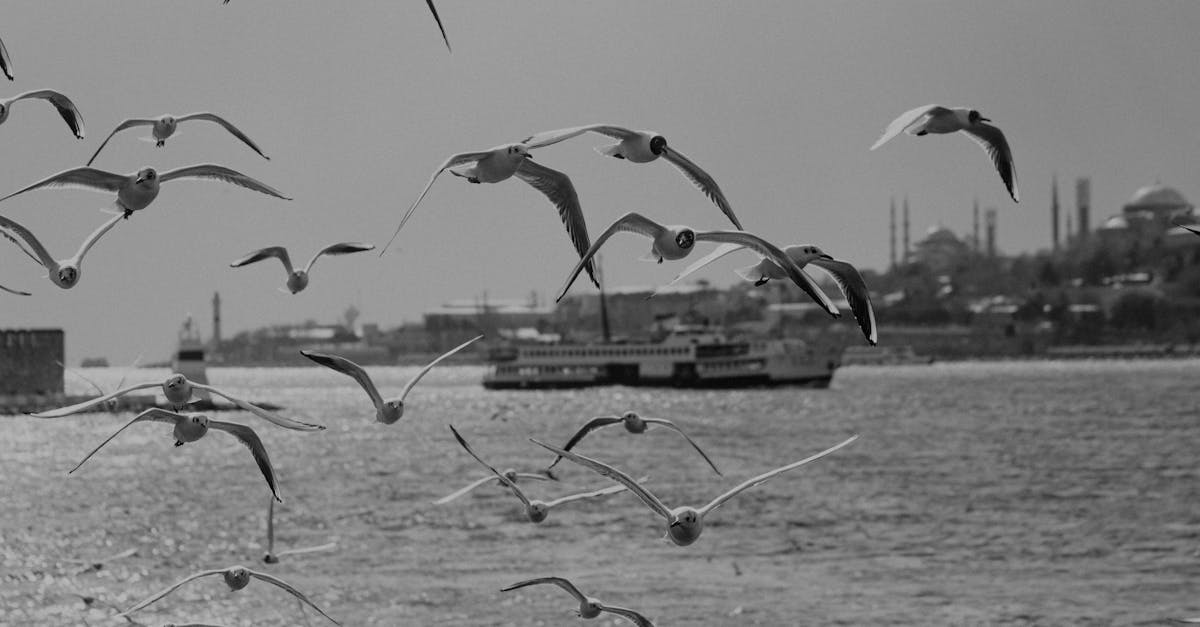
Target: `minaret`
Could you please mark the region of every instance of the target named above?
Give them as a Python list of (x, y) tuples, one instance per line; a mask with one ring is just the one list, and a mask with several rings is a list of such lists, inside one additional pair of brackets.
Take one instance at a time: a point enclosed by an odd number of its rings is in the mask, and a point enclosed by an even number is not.
[(996, 240), (997, 214), (996, 208), (990, 208), (985, 211), (987, 246), (987, 253), (988, 257), (995, 257), (996, 253), (995, 238)]
[(221, 317), (219, 292), (214, 292), (212, 300), (213, 331), (212, 334), (212, 352), (219, 353), (220, 349), (222, 335), (221, 334)]
[(1060, 236), (1059, 232), (1060, 210), (1058, 198), (1056, 172), (1052, 176), (1051, 222), (1052, 251), (1058, 252), (1059, 248)]
[(980, 230), (980, 217), (979, 206), (977, 196), (973, 200), (973, 236), (972, 243), (974, 252), (976, 253), (980, 252), (981, 247)]
[(889, 269), (894, 270), (897, 265), (896, 230), (896, 209), (893, 196), (889, 199), (890, 211), (890, 221), (889, 225), (890, 235), (890, 264)]
[(1090, 179), (1083, 177), (1076, 180), (1076, 199), (1078, 215), (1077, 233), (1082, 240), (1088, 237), (1090, 228)]
[(907, 194), (903, 199), (903, 205), (902, 209), (903, 217), (903, 250), (902, 263), (908, 264), (910, 253), (910, 232), (909, 209)]

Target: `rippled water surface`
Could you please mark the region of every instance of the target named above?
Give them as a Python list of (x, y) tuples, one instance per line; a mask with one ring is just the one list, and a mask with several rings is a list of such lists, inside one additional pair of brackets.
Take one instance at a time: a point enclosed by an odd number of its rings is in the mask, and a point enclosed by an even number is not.
[[(269, 492), (249, 453), (222, 432), (176, 449), (167, 424), (135, 424), (70, 477), (65, 472), (132, 416), (94, 413), (55, 420), (3, 417), (0, 444), (0, 625), (121, 625), (111, 609), (89, 608), (74, 594), (90, 595), (124, 608), (197, 570), (244, 564), (290, 581), (345, 625), (572, 625), (577, 604), (560, 589), (541, 585), (503, 594), (500, 588), (524, 578), (560, 574), (607, 603), (638, 609), (660, 625), (1155, 624), (1168, 617), (1200, 615), (1200, 423), (1196, 406), (1200, 361), (1187, 361), (950, 363), (927, 366), (841, 369), (828, 391), (787, 388), (707, 391), (615, 387), (553, 392), (488, 392), (479, 385), (482, 367), (435, 368), (412, 392), (404, 418), (390, 427), (376, 424), (366, 396), (349, 378), (325, 369), (211, 369), (210, 382), (240, 396), (285, 405), (285, 414), (329, 425), (321, 434), (284, 431), (240, 411), (213, 417), (251, 425), (261, 435), (275, 465), (285, 503), (276, 509), (277, 549), (337, 542), (335, 551), (286, 557), (277, 565), (262, 564)], [(708, 516), (702, 538), (687, 548), (663, 540), (664, 523), (629, 493), (564, 507), (539, 526), (526, 521), (516, 498), (491, 485), (444, 506), (430, 504), (485, 472), (455, 444), (446, 424), (453, 423), (491, 465), (532, 471), (552, 459), (527, 438), (563, 443), (587, 418), (629, 410), (673, 419), (701, 445), (725, 473), (718, 478), (677, 434), (653, 429), (637, 437), (616, 426), (590, 434), (576, 449), (640, 476), (668, 505), (701, 504), (746, 478), (812, 454), (858, 432), (862, 438), (841, 451), (744, 493)], [(325, 620), (262, 581), (232, 593), (215, 577), (191, 583), (134, 616), (148, 624), (194, 621), (225, 625), (319, 625)], [(608, 479), (563, 461), (560, 483), (525, 483), (531, 497), (544, 499), (608, 485)], [(371, 368), (384, 393), (397, 393), (416, 368)], [(111, 390), (127, 371), (102, 368), (87, 374)], [(132, 548), (138, 553), (96, 569), (80, 564)], [(166, 370), (137, 370), (128, 381), (161, 380)], [(68, 392), (89, 394), (87, 385), (68, 376)], [(610, 615), (583, 624), (624, 625)]]

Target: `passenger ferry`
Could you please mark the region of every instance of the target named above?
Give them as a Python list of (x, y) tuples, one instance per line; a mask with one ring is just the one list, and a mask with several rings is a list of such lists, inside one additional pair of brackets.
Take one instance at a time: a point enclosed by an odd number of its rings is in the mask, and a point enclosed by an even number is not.
[(820, 388), (828, 387), (834, 371), (840, 364), (841, 346), (817, 346), (796, 338), (773, 338), (728, 340), (720, 333), (704, 327), (678, 327), (660, 342), (581, 344), (510, 345), (494, 349), (488, 357), (495, 363), (493, 371), (484, 375), (483, 386), (489, 389), (526, 389), (569, 388), (611, 384), (686, 387), (735, 387), (788, 384)]

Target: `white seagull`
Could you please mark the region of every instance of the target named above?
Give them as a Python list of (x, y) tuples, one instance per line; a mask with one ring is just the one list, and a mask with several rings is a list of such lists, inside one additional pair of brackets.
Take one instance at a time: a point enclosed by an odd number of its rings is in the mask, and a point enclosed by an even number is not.
[(191, 120), (209, 121), (220, 125), (248, 146), (265, 159), (270, 159), (250, 138), (231, 123), (218, 115), (208, 112), (195, 112), (176, 117), (170, 114), (165, 114), (155, 119), (147, 118), (130, 118), (119, 124), (101, 144), (86, 164), (90, 166), (111, 138), (119, 131), (139, 126), (152, 126), (151, 133), (157, 147), (165, 146), (165, 140), (174, 134), (178, 123)]
[[(515, 482), (482, 460), (470, 447), (454, 427), (450, 425), (451, 430), (459, 444), (479, 463), (492, 472), (494, 476), (510, 489), (513, 493), (524, 505), (527, 518), (534, 523), (540, 523), (544, 521), (553, 507), (580, 500), (613, 494), (624, 491), (626, 487), (622, 485), (616, 485), (584, 493), (580, 493), (562, 497), (548, 502), (528, 498)], [(647, 477), (641, 477), (638, 481), (645, 482)]]
[(12, 72), (12, 64), (10, 56), (7, 49), (2, 40), (0, 40), (0, 69), (10, 81), (14, 80)]
[(807, 458), (775, 469), (751, 478), (717, 497), (703, 507), (682, 506), (670, 509), (657, 497), (628, 475), (606, 463), (530, 439), (535, 443), (557, 454), (589, 468), (629, 488), (654, 512), (664, 517), (668, 523), (667, 534), (674, 543), (680, 546), (690, 545), (698, 539), (703, 529), (704, 516), (721, 506), (725, 502), (747, 489), (759, 485), (780, 474), (794, 469), (825, 456), (849, 444), (859, 437), (854, 435), (841, 443)]
[[(603, 427), (616, 424), (623, 424), (627, 431), (634, 434), (644, 433), (649, 425), (656, 424), (675, 431), (687, 441), (705, 460), (720, 477), (722, 474), (713, 462), (691, 438), (672, 422), (663, 418), (642, 417), (634, 411), (628, 411), (619, 416), (615, 415), (600, 416), (593, 418), (583, 425), (568, 441), (562, 448), (569, 451), (589, 433)], [(562, 459), (560, 455), (546, 468), (547, 473)]]
[(227, 432), (236, 438), (249, 449), (265, 479), (275, 499), (283, 502), (278, 493), (277, 484), (274, 471), (262, 441), (250, 427), (240, 424), (211, 420), (202, 413), (182, 414), (156, 408), (151, 408), (141, 412), (84, 457), (68, 474), (72, 474), (104, 446), (131, 425), (143, 421), (154, 421), (172, 424), (176, 447), (202, 438), (211, 429)]
[(841, 317), (838, 309), (810, 278), (779, 248), (756, 235), (743, 231), (698, 231), (683, 225), (663, 225), (632, 211), (617, 219), (598, 237), (568, 277), (557, 297), (556, 302), (562, 299), (577, 277), (585, 262), (589, 262), (602, 245), (614, 234), (622, 231), (636, 233), (652, 239), (651, 252), (642, 259), (661, 261), (665, 259), (676, 260), (688, 256), (697, 241), (709, 241), (735, 244), (749, 248), (776, 261), (779, 265), (796, 284), (834, 318)]
[(988, 153), (1014, 202), (1020, 202), (1012, 155), (1009, 145), (1000, 129), (988, 123), (992, 120), (983, 117), (978, 110), (963, 107), (949, 108), (934, 104), (930, 104), (907, 111), (891, 122), (877, 141), (869, 149), (874, 150), (902, 132), (912, 135), (942, 134), (962, 131)]
[(542, 132), (528, 137), (522, 142), (532, 149), (548, 146), (577, 136), (587, 132), (592, 132), (620, 140), (617, 144), (596, 147), (595, 150), (601, 154), (636, 163), (646, 163), (654, 161), (661, 157), (678, 169), (682, 174), (706, 195), (727, 217), (739, 231), (743, 229), (731, 206), (713, 177), (677, 150), (669, 147), (666, 138), (654, 131), (634, 130), (607, 124), (591, 124)]
[(368, 374), (361, 366), (349, 360), (339, 356), (304, 350), (300, 353), (316, 363), (347, 375), (354, 379), (367, 393), (376, 409), (376, 421), (385, 424), (393, 424), (402, 417), (404, 410), (404, 400), (409, 392), (423, 376), (427, 374), (438, 363), (483, 337), (479, 335), (446, 352), (428, 364), (406, 383), (400, 395), (394, 398), (384, 399)]
[[(439, 505), (444, 504), (454, 500), (485, 484), (492, 482), (496, 482), (503, 486), (508, 486), (504, 481), (492, 474), (486, 476), (472, 482), (460, 489), (450, 494), (435, 500), (432, 504)], [(525, 479), (545, 481), (551, 481), (555, 479), (545, 474), (518, 472), (514, 468), (509, 468), (500, 473), (511, 483), (516, 483), (521, 480)]]
[(189, 576), (164, 590), (138, 603), (121, 613), (123, 617), (149, 606), (182, 586), (194, 580), (211, 575), (221, 575), (226, 585), (234, 592), (245, 588), (253, 577), (280, 588), (314, 609), (323, 616), (335, 624), (341, 624), (327, 614), (304, 594), (288, 583), (283, 580), (268, 574), (252, 570), (239, 565), (235, 565), (227, 568), (202, 571)]
[[(108, 220), (87, 237), (72, 257), (59, 260), (55, 260), (34, 234), (25, 227), (7, 217), (0, 216), (0, 235), (15, 243), (24, 253), (40, 265), (47, 269), (49, 280), (60, 288), (69, 289), (77, 284), (81, 276), (81, 265), (83, 258), (94, 244), (122, 218), (118, 215)], [(20, 237), (28, 245), (27, 249), (16, 236)]]
[(46, 89), (26, 92), (7, 99), (0, 99), (0, 124), (4, 123), (8, 118), (13, 104), (19, 100), (28, 99), (43, 99), (53, 105), (65, 121), (76, 138), (84, 139), (84, 125), (82, 117), (75, 104), (65, 95), (55, 90)]
[(620, 607), (606, 605), (597, 599), (583, 595), (573, 583), (562, 577), (551, 576), (537, 578), (518, 582), (501, 589), (505, 592), (532, 585), (543, 584), (552, 584), (560, 587), (572, 595), (580, 604), (577, 614), (582, 618), (589, 619), (599, 616), (601, 612), (609, 612), (628, 619), (639, 627), (655, 627), (648, 619), (636, 611)]
[(243, 409), (278, 426), (294, 430), (305, 431), (324, 430), (324, 426), (306, 423), (284, 417), (206, 384), (191, 381), (184, 374), (174, 373), (162, 381), (139, 383), (93, 399), (58, 409), (27, 414), (36, 418), (57, 418), (90, 410), (104, 405), (110, 400), (138, 390), (160, 387), (167, 400), (177, 411), (193, 401), (194, 392), (198, 390), (221, 396)]
[(160, 174), (153, 168), (148, 167), (131, 174), (123, 175), (88, 167), (74, 168), (60, 172), (0, 199), (3, 201), (25, 192), (45, 187), (77, 187), (105, 192), (114, 192), (118, 195), (114, 205), (127, 217), (134, 212), (145, 208), (157, 197), (161, 184), (172, 180), (186, 178), (216, 179), (286, 200), (292, 200), (273, 188), (252, 178), (220, 165), (210, 164), (197, 164), (167, 171)]
[[(819, 267), (832, 277), (840, 289), (869, 344), (873, 346), (877, 344), (877, 326), (868, 288), (859, 271), (850, 263), (835, 259), (816, 246), (806, 245), (792, 245), (781, 250), (803, 270), (809, 264)], [(783, 279), (788, 277), (780, 266), (770, 259), (763, 257), (757, 264), (734, 270), (739, 276), (760, 286), (772, 279)], [(744, 247), (732, 244), (723, 244), (704, 257), (691, 264), (667, 285), (672, 285), (714, 261)]]
[[(392, 237), (381, 251), (380, 256), (384, 253), (409, 219), (441, 173), (448, 170), (453, 174), (466, 179), (472, 183), (497, 183), (515, 176), (541, 192), (554, 204), (578, 254), (582, 256), (590, 244), (585, 221), (577, 193), (569, 177), (565, 174), (534, 162), (527, 146), (517, 143), (498, 146), (485, 151), (460, 153), (450, 157), (435, 171), (417, 199), (403, 217)], [(589, 275), (598, 287), (590, 261), (587, 265)]]
[(343, 242), (327, 246), (316, 253), (303, 268), (297, 269), (293, 267), (288, 253), (284, 247), (278, 246), (267, 247), (254, 251), (231, 263), (230, 266), (236, 268), (272, 257), (278, 258), (282, 263), (288, 276), (286, 283), (287, 288), (293, 295), (306, 288), (309, 281), (309, 273), (316, 260), (323, 255), (339, 255), (370, 250), (376, 248), (373, 244), (349, 242)]

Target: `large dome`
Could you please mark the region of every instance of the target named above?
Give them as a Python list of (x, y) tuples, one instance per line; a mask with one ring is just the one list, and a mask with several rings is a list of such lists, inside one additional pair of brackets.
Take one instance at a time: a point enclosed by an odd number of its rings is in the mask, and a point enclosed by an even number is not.
[(1191, 206), (1184, 196), (1176, 189), (1159, 184), (1155, 184), (1139, 188), (1131, 198), (1126, 207), (1187, 207)]

